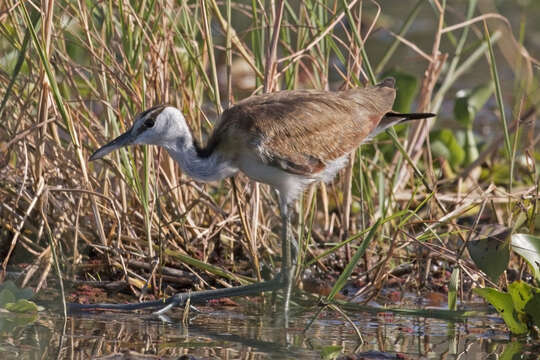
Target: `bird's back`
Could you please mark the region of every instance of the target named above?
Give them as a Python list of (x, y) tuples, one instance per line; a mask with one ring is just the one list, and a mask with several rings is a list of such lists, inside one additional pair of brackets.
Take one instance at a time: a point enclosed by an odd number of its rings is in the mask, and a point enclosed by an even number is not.
[(241, 101), (224, 112), (207, 145), (208, 149), (217, 149), (232, 156), (240, 156), (247, 151), (257, 154), (259, 160), (269, 165), (278, 167), (287, 172), (310, 177), (324, 170), (327, 164), (346, 155), (355, 149), (373, 130), (387, 112), (391, 111), (395, 96), (393, 81), (385, 81), (377, 86), (332, 92), (308, 90), (283, 91), (251, 97)]

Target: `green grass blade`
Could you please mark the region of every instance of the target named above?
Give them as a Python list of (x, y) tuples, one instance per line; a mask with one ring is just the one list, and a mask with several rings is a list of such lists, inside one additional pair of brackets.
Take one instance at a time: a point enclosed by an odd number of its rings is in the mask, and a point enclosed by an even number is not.
[[(361, 50), (362, 61), (368, 77), (368, 79), (372, 85), (377, 83), (376, 77), (374, 73), (365, 49), (364, 42), (359, 34), (358, 30), (355, 26), (351, 26), (354, 37), (357, 44)], [(346, 13), (348, 20), (350, 24), (356, 24), (355, 20), (346, 1), (343, 0), (343, 8)]]
[(459, 285), (460, 271), (459, 267), (455, 267), (452, 272), (451, 277), (449, 282), (448, 295), (448, 310), (455, 311), (457, 310), (457, 297)]
[[(0, 119), (2, 119), (3, 112), (8, 99), (10, 95), (15, 82), (24, 62), (26, 53), (31, 35), (29, 30), (27, 30), (24, 37), (23, 41), (15, 67), (11, 76), (10, 81), (6, 89), (4, 96), (0, 105)], [(39, 22), (39, 18), (34, 25), (35, 27)]]
[(328, 301), (332, 301), (340, 290), (344, 287), (350, 276), (352, 272), (356, 266), (358, 262), (363, 255), (367, 247), (371, 241), (375, 236), (381, 224), (382, 220), (381, 217), (372, 227), (368, 235), (360, 245), (353, 257), (343, 271), (334, 285), (330, 293), (327, 298)]
[(242, 284), (246, 284), (251, 283), (255, 281), (254, 279), (250, 279), (246, 277), (242, 277), (216, 266), (201, 261), (189, 256), (173, 250), (165, 249), (165, 254), (169, 256), (173, 257), (190, 266), (192, 266), (209, 273), (226, 279), (240, 282)]
[[(398, 33), (399, 36), (404, 37), (413, 23), (422, 7), (425, 2), (424, 0), (418, 0), (413, 9), (409, 14)], [(375, 74), (380, 74), (388, 62), (392, 57), (401, 42), (399, 38), (395, 38), (392, 43), (385, 52), (384, 56), (380, 61), (375, 70)]]
[[(495, 84), (496, 96), (498, 106), (501, 118), (501, 122), (503, 127), (504, 135), (504, 142), (506, 154), (509, 160), (512, 153), (511, 148), (510, 139), (507, 122), (504, 105), (499, 75), (498, 72), (493, 48), (490, 35), (489, 30), (486, 23), (484, 21), (484, 26), (486, 41), (488, 46), (490, 62), (490, 67), (492, 78)], [(510, 176), (510, 180), (512, 183), (512, 173)]]

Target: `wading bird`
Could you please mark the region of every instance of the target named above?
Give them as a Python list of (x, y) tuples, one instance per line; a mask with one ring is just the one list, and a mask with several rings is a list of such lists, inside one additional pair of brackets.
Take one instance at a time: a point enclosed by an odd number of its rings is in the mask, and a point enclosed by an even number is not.
[(186, 174), (197, 180), (208, 182), (233, 176), (240, 171), (256, 181), (269, 185), (278, 191), (281, 217), (282, 264), (280, 273), (272, 280), (260, 283), (232, 288), (203, 291), (175, 295), (165, 302), (155, 304), (178, 304), (188, 298), (192, 301), (201, 301), (213, 298), (255, 294), (285, 288), (285, 310), (288, 306), (296, 253), (292, 248), (289, 206), (308, 185), (317, 181), (329, 181), (347, 162), (348, 155), (361, 144), (371, 139), (384, 130), (402, 121), (427, 118), (435, 115), (427, 113), (400, 114), (391, 111), (396, 93), (393, 79), (386, 79), (379, 85), (334, 92), (309, 90), (283, 91), (250, 97), (239, 102), (224, 112), (204, 147), (200, 146), (194, 138), (180, 110), (174, 107), (159, 105), (146, 110), (136, 116), (133, 126), (126, 132), (96, 151), (89, 160), (96, 160), (123, 146), (140, 144), (157, 145), (165, 148)]

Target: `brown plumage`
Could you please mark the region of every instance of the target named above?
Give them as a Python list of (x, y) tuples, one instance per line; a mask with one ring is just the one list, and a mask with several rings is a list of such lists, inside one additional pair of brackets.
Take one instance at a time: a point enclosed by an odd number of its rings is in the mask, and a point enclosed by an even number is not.
[(367, 138), (391, 109), (395, 98), (395, 91), (392, 81), (386, 81), (376, 86), (333, 92), (328, 92), (312, 90), (284, 91), (251, 97), (241, 101), (224, 112), (209, 140), (205, 152), (208, 154), (215, 150), (229, 152), (237, 149), (253, 151), (265, 162), (291, 173), (307, 176), (321, 172), (327, 163), (348, 154)]

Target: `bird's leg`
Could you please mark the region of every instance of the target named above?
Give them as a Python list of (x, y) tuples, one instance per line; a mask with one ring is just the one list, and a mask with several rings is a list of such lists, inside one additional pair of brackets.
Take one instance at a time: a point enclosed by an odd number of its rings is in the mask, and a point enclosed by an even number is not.
[(292, 233), (290, 227), (290, 210), (287, 202), (280, 195), (280, 207), (282, 226), (281, 232), (282, 240), (282, 263), (280, 279), (284, 284), (285, 293), (284, 296), (284, 314), (288, 313), (290, 297), (292, 291), (292, 287), (295, 270), (297, 249), (295, 244), (295, 250), (292, 249), (294, 240), (292, 237)]

